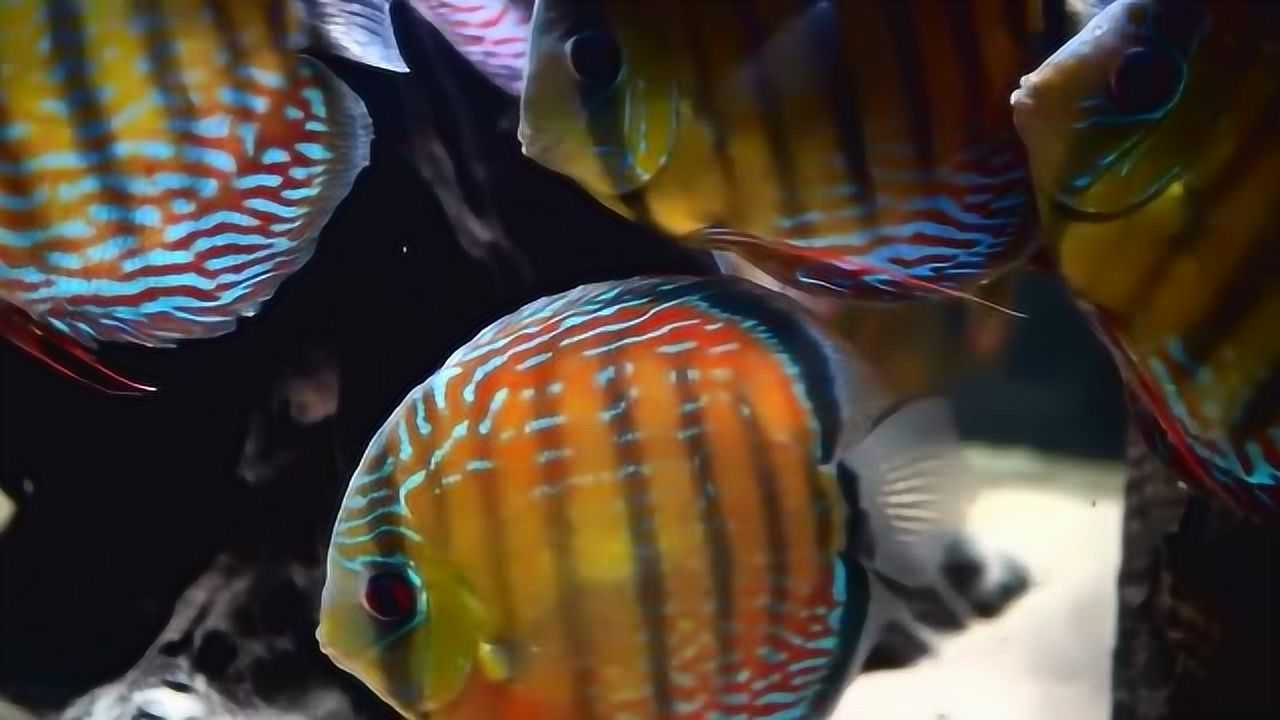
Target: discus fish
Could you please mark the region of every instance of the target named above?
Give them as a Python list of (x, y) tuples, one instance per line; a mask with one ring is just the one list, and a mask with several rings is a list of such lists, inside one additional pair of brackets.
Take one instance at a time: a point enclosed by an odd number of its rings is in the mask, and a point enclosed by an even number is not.
[(531, 2), (527, 0), (409, 0), (409, 4), (444, 36), (446, 40), (489, 80), (509, 94), (518, 96), (522, 93), (527, 54)]
[(1027, 77), (1012, 98), (1015, 120), (1028, 149), (1046, 240), (1065, 279), (1115, 357), (1127, 381), (1168, 436), (1172, 457), (1201, 489), (1252, 515), (1280, 518), (1280, 265), (1280, 73), (1280, 3), (1186, 0), (1120, 0), (1098, 15), (1079, 35)]
[(250, 316), (313, 253), (315, 237), (367, 162), (372, 128), (362, 101), (321, 63), (298, 53), (309, 45), (387, 70), (407, 71), (396, 49), (385, 0), (236, 1), (226, 0), (12, 0), (0, 4), (0, 23), (6, 35), (0, 46), (0, 300), (9, 305), (0, 315), (0, 326), (8, 337), (65, 372), (113, 390), (145, 390), (102, 368), (83, 347), (106, 341), (164, 347), (183, 339), (214, 337), (231, 331), (240, 317)]
[(869, 2), (837, 0), (753, 3), (730, 0), (632, 2), (628, 0), (538, 0), (535, 6), (519, 134), (526, 156), (573, 179), (613, 210), (694, 243), (738, 253), (785, 284), (816, 294), (884, 300), (939, 294), (945, 289), (969, 288), (1011, 267), (1032, 247), (1030, 178), (1006, 102), (1018, 79), (1067, 37), (1074, 21), (1061, 0), (1022, 2), (1005, 0)]
[(644, 277), (589, 285), (535, 302), (483, 330), (406, 398), (376, 434), (348, 488), (330, 545), (318, 638), (325, 652), (408, 718), (824, 717), (863, 660), (877, 631), (896, 608), (876, 573), (913, 586), (931, 581), (941, 560), (940, 530), (959, 522), (939, 499), (959, 483), (960, 453), (931, 400), (894, 406), (861, 361), (799, 304), (742, 278)]

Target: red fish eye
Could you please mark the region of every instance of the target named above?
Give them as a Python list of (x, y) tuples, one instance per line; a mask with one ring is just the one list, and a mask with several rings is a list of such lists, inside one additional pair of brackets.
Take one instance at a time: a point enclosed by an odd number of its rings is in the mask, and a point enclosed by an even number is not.
[(1182, 65), (1172, 53), (1147, 47), (1138, 47), (1126, 51), (1110, 77), (1110, 93), (1112, 101), (1121, 112), (1135, 114), (1144, 114), (1158, 111), (1171, 102), (1179, 91), (1184, 71)]
[(599, 30), (587, 30), (570, 38), (565, 47), (571, 69), (581, 82), (583, 93), (590, 95), (602, 92), (612, 87), (622, 72), (623, 60), (620, 47), (610, 33)]
[(402, 571), (388, 571), (375, 574), (367, 578), (362, 599), (365, 609), (372, 615), (380, 620), (391, 622), (402, 621), (413, 615), (417, 609), (417, 597), (416, 587)]

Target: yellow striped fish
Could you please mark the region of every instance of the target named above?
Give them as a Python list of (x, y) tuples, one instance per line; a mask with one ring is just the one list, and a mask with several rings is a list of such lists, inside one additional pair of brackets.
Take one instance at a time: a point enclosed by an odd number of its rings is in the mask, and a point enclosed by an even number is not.
[(895, 605), (871, 569), (911, 585), (929, 582), (940, 563), (943, 532), (953, 522), (935, 501), (958, 486), (959, 453), (934, 401), (895, 405), (858, 357), (799, 304), (742, 278), (644, 277), (590, 285), (532, 303), (478, 334), (405, 399), (376, 434), (350, 484), (331, 541), (318, 635), (323, 650), (408, 718), (819, 718), (828, 714)]
[(182, 339), (211, 337), (231, 331), (239, 318), (250, 315), (312, 254), (315, 237), (367, 161), (372, 127), (362, 102), (322, 64), (298, 53), (310, 46), (388, 70), (405, 71), (391, 31), (387, 0), (3, 0), (0, 13), (0, 257), (0, 332), (59, 368), (112, 389), (131, 389), (129, 384), (100, 366), (82, 347), (106, 340), (164, 347)]
[(1129, 384), (1165, 433), (1172, 456), (1202, 489), (1247, 512), (1276, 519), (1280, 513), (1280, 244), (1280, 3), (1195, 0), (1120, 0), (1101, 13), (1080, 34), (1027, 78), (1012, 98), (1017, 126), (1027, 145), (1046, 235), (1064, 277), (1111, 347)]
[(650, 0), (538, 0), (535, 6), (519, 135), (528, 157), (573, 179), (617, 212), (693, 242), (739, 253), (781, 282), (814, 294), (885, 299), (954, 292), (995, 276), (1024, 256), (1032, 241), (1029, 178), (1006, 101), (1018, 80), (1064, 38), (1075, 21), (1062, 0), (999, 0), (868, 2), (861, 0)]

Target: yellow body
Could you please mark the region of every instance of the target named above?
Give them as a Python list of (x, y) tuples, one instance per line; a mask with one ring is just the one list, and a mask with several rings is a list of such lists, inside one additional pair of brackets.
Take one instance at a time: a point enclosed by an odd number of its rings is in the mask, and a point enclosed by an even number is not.
[[(1007, 106), (1008, 93), (1040, 57), (1038, 45), (1049, 42), (1039, 1), (1020, 6), (1003, 0), (811, 3), (798, 0), (761, 3), (610, 0), (599, 4), (600, 21), (569, 0), (540, 0), (535, 11), (520, 133), (526, 155), (576, 180), (612, 209), (680, 237), (742, 254), (778, 281), (807, 292), (884, 298), (933, 292), (915, 285), (891, 284), (876, 268), (932, 283), (969, 286), (998, 274), (1021, 257), (1030, 244), (1028, 179)], [(573, 43), (608, 35), (619, 49), (622, 70), (609, 87), (591, 88), (574, 62)], [(705, 232), (722, 226), (732, 233)]]
[[(1122, 0), (1103, 12), (1079, 36), (1028, 78), (1013, 99), (1016, 122), (1030, 153), (1046, 240), (1051, 243), (1066, 283), (1094, 315), (1132, 384), (1153, 406), (1177, 442), (1185, 442), (1204, 465), (1214, 490), (1246, 505), (1262, 497), (1276, 498), (1280, 405), (1275, 394), (1280, 375), (1280, 227), (1280, 40), (1275, 31), (1280, 6), (1258, 2), (1162, 2), (1158, 0)], [(1122, 91), (1167, 87), (1168, 91), (1138, 107)], [(1127, 61), (1141, 83), (1123, 78)]]

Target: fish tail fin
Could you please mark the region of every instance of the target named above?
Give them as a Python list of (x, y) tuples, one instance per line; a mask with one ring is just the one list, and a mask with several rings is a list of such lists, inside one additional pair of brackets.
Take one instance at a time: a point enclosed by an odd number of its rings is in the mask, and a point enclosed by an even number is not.
[(141, 395), (154, 392), (156, 388), (135, 381), (113, 371), (104, 364), (89, 350), (70, 337), (47, 328), (17, 306), (7, 303), (0, 303), (0, 333), (11, 342), (59, 373), (102, 392), (115, 395)]
[(308, 5), (313, 12), (312, 18), (324, 49), (361, 64), (395, 72), (408, 72), (409, 68), (401, 56), (394, 32), (390, 9), (393, 0), (309, 0)]
[(943, 584), (942, 571), (949, 546), (962, 533), (964, 516), (977, 490), (974, 474), (961, 447), (951, 407), (944, 398), (928, 397), (897, 405), (859, 444), (845, 451), (840, 462), (850, 473), (862, 515), (858, 551), (870, 567), (893, 581), (911, 587), (935, 587)]

